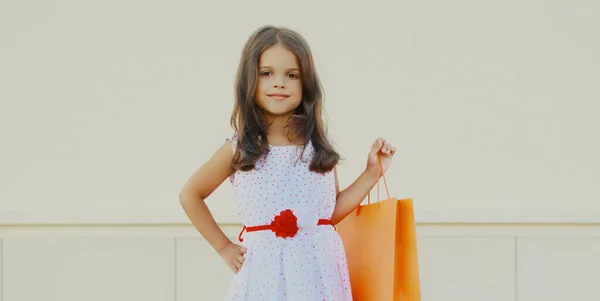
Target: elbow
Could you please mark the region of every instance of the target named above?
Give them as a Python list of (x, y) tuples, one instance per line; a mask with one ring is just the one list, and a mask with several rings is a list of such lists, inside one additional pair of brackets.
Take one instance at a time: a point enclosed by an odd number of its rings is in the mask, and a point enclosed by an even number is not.
[(187, 198), (186, 197), (185, 193), (182, 191), (180, 191), (179, 196), (179, 203), (183, 205), (186, 201)]
[(185, 205), (190, 202), (191, 199), (193, 198), (192, 195), (188, 189), (183, 188), (179, 193), (179, 202), (181, 205)]
[(205, 198), (203, 198), (197, 193), (184, 188), (179, 193), (179, 203), (183, 206), (184, 206), (191, 203), (196, 202), (202, 201)]

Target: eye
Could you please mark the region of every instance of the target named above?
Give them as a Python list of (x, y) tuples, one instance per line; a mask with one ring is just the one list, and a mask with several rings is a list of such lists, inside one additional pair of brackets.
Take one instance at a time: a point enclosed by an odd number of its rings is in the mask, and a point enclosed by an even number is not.
[(299, 78), (299, 75), (294, 73), (292, 73), (288, 75), (290, 78), (295, 79)]
[(264, 77), (270, 76), (272, 73), (269, 71), (261, 71), (260, 75)]

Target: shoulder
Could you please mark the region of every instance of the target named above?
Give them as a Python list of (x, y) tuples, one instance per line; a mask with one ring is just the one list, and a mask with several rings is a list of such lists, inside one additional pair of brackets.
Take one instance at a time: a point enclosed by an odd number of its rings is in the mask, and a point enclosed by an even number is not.
[(234, 153), (238, 143), (238, 135), (237, 133), (233, 133), (231, 136), (225, 139), (226, 143), (227, 144), (228, 144), (232, 151), (232, 153)]
[(333, 146), (334, 142), (333, 137), (332, 138), (331, 134), (326, 134), (325, 136), (327, 141), (329, 141), (327, 142)]
[(212, 194), (217, 187), (235, 172), (232, 168), (233, 152), (231, 152), (231, 147), (226, 143), (220, 146), (201, 167), (197, 169), (187, 181), (182, 189), (182, 194), (195, 195), (205, 198)]
[[(230, 166), (231, 166), (233, 170), (233, 162), (238, 142), (239, 137), (237, 132), (234, 132), (231, 136), (225, 139), (226, 143), (223, 146), (224, 149), (223, 152), (227, 152), (230, 157), (228, 161), (230, 162)], [(236, 171), (234, 169), (232, 173), (229, 177), (229, 181), (233, 183), (235, 179), (235, 175)]]

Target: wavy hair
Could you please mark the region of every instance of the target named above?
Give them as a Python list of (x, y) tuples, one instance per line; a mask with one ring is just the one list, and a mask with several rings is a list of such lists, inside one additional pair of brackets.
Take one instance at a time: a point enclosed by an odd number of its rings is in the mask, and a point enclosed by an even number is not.
[(332, 170), (340, 160), (340, 156), (334, 149), (328, 138), (323, 107), (323, 89), (315, 68), (311, 50), (304, 38), (295, 31), (285, 28), (268, 25), (256, 30), (250, 37), (244, 46), (235, 81), (235, 100), (230, 122), (231, 126), (235, 131), (238, 139), (232, 166), (236, 170), (248, 171), (254, 168), (261, 156), (269, 151), (267, 136), (268, 121), (262, 110), (256, 103), (256, 94), (259, 75), (259, 65), (260, 57), (265, 50), (279, 43), (295, 54), (300, 66), (302, 89), (302, 101), (288, 121), (289, 135), (298, 140), (303, 142), (303, 154), (308, 142), (312, 142), (314, 153), (308, 169), (321, 173), (325, 173)]

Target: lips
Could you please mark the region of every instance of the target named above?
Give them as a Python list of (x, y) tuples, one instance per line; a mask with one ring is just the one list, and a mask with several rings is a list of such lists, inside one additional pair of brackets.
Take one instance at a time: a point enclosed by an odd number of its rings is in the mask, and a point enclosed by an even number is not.
[(285, 99), (289, 97), (289, 95), (285, 94), (278, 93), (275, 93), (271, 94), (266, 94), (270, 97), (277, 100), (281, 100)]

